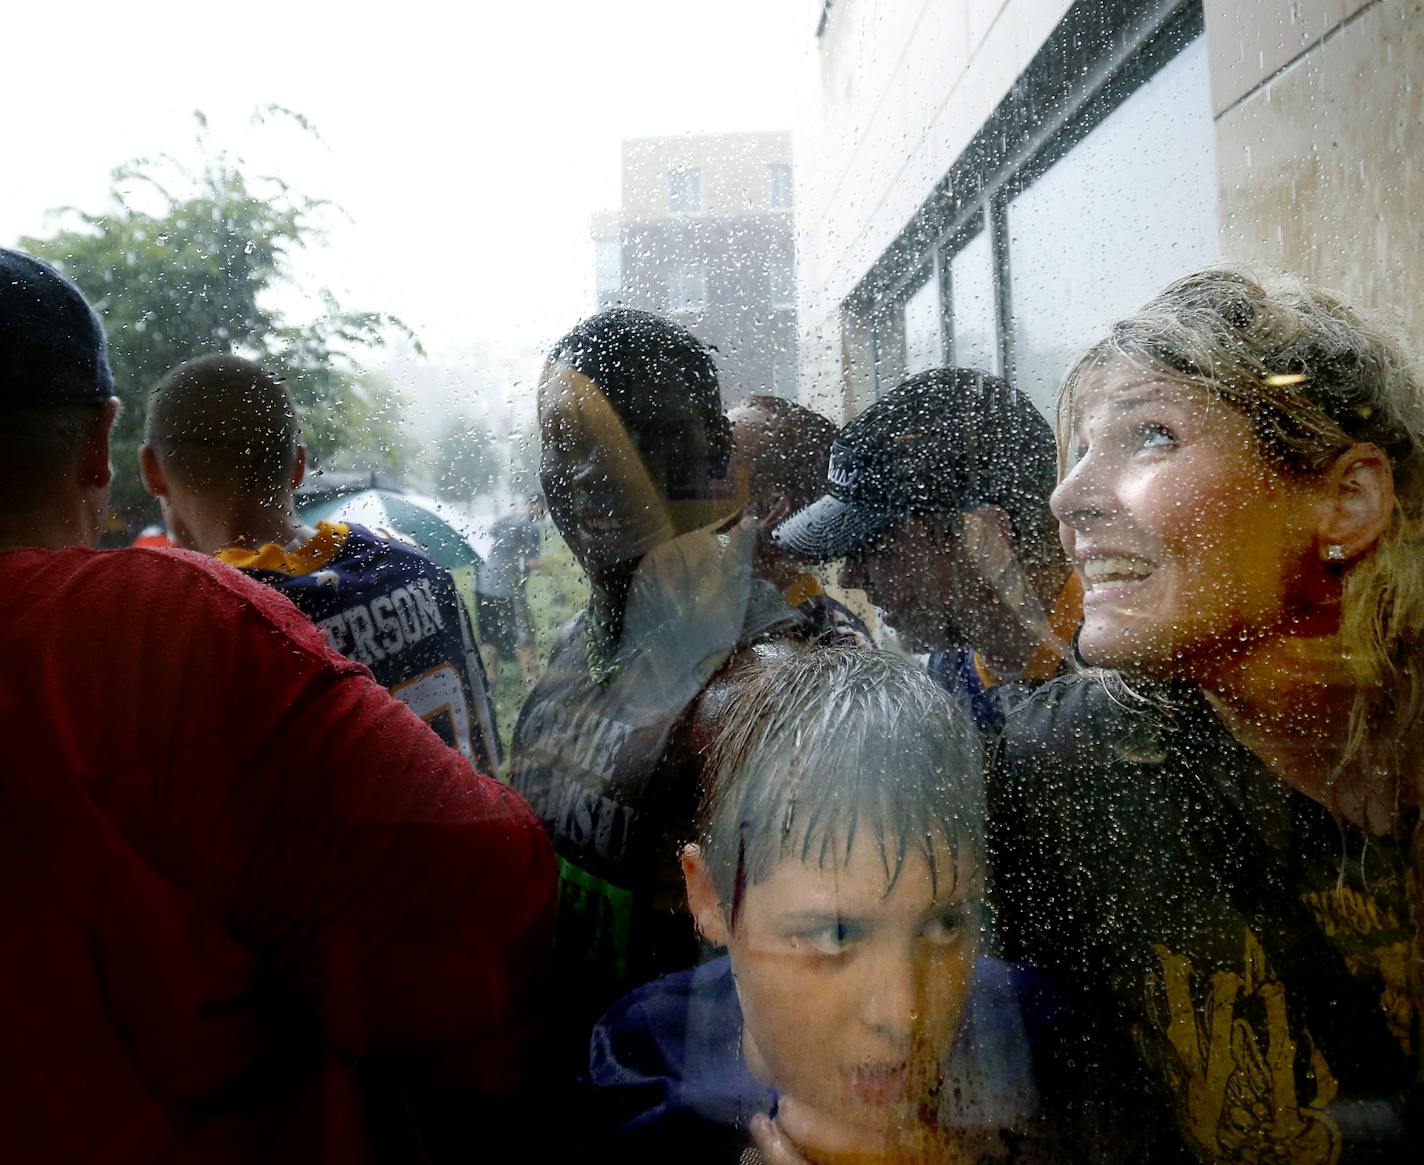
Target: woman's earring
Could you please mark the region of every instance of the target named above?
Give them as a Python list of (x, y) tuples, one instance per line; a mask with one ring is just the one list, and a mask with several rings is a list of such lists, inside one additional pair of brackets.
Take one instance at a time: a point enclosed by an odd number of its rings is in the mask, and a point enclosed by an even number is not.
[(1329, 544), (1326, 548), (1325, 556), (1327, 561), (1334, 562), (1343, 562), (1346, 556), (1344, 547), (1340, 544)]

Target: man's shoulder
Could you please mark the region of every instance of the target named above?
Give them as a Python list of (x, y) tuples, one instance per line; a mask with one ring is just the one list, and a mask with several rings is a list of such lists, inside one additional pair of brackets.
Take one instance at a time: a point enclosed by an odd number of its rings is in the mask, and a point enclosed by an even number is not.
[(438, 588), (455, 589), (451, 574), (416, 543), (400, 533), (384, 529), (372, 529), (356, 524), (346, 524), (339, 540), (333, 540), (329, 554), (313, 556), (301, 573), (293, 574), (265, 571), (256, 573), (262, 580), (291, 594), (357, 593), (370, 589), (397, 585), (406, 580), (426, 579)]
[(205, 604), (246, 606), (281, 619), (296, 617), (291, 604), (243, 573), (205, 554), (176, 548), (129, 547), (106, 550), (80, 548), (43, 552), (51, 557), (42, 565), (42, 572), (94, 590), (94, 601), (101, 601), (108, 594), (116, 604), (135, 602), (135, 588), (139, 594), (154, 588), (162, 589), (163, 602), (182, 605)]
[[(254, 578), (207, 555), (176, 549), (139, 549), (131, 552), (158, 561), (157, 565), (138, 564), (130, 569), (153, 570), (153, 583), (163, 585), (170, 602), (202, 606), (269, 626), (276, 632), (325, 655), (324, 640), (315, 630), (306, 616), (285, 595)], [(184, 587), (181, 600), (173, 588)], [(130, 551), (113, 551), (113, 555), (128, 555)]]
[(436, 563), (429, 553), (410, 537), (397, 531), (385, 528), (372, 529), (355, 523), (347, 523), (348, 531), (342, 553), (348, 555), (364, 553), (382, 555), (390, 560), (409, 564), (411, 568), (441, 574), (448, 574), (445, 568)]
[(742, 1019), (729, 959), (723, 956), (706, 964), (667, 975), (633, 989), (610, 1008), (594, 1027), (590, 1044), (589, 1082), (597, 1088), (629, 1088), (661, 1081), (676, 1088), (681, 1103), (696, 1106), (697, 1092), (721, 1092), (723, 1099), (736, 1093), (738, 1083), (759, 1095), (763, 1090), (748, 1078), (740, 1047)]
[(768, 581), (754, 577), (751, 582), (739, 638), (739, 645), (746, 645), (765, 638), (779, 636), (801, 636), (809, 638), (815, 631), (812, 621), (802, 612), (788, 603), (780, 590)]
[(174, 548), (126, 548), (106, 550), (77, 549), (20, 551), (5, 586), (13, 596), (27, 591), (31, 602), (50, 602), (65, 610), (67, 620), (103, 629), (106, 636), (122, 635), (124, 628), (148, 624), (131, 618), (136, 606), (161, 614), (164, 625), (187, 641), (208, 634), (230, 639), (236, 633), (255, 649), (262, 640), (250, 633), (263, 629), (287, 651), (305, 649), (329, 659), (323, 638), (289, 599), (257, 580), (207, 555)]

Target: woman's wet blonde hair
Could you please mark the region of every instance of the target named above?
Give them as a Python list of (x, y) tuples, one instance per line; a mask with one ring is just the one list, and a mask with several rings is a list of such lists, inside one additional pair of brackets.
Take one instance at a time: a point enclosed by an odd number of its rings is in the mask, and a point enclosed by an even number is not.
[[(1078, 386), (1104, 364), (1125, 362), (1143, 370), (1204, 388), (1213, 397), (1240, 409), (1251, 421), (1263, 454), (1288, 473), (1308, 476), (1323, 473), (1351, 446), (1368, 442), (1384, 452), (1392, 469), (1396, 502), (1387, 531), (1369, 552), (1342, 567), (1340, 644), (1357, 689), (1338, 777), (1349, 776), (1397, 808), (1401, 798), (1424, 805), (1424, 770), (1416, 743), (1424, 700), (1424, 383), (1414, 358), (1400, 339), (1332, 293), (1285, 275), (1219, 266), (1175, 281), (1136, 313), (1120, 321), (1071, 368), (1059, 392), (1057, 419), (1060, 459), (1067, 447)], [(1415, 836), (1416, 878), (1424, 874), (1424, 830)]]

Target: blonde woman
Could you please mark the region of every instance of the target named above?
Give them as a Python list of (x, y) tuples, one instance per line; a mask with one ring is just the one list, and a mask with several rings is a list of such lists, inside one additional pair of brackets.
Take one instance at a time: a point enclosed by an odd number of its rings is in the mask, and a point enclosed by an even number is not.
[(1117, 1157), (1278, 1162), (1419, 1160), (1419, 741), (1424, 591), (1419, 525), (1424, 506), (1424, 389), (1398, 344), (1335, 297), (1294, 280), (1221, 269), (1179, 280), (1091, 348), (1068, 374), (1058, 402), (1062, 473), (1051, 503), (1087, 596), (1077, 648), (1086, 669), (1043, 688), (1010, 722), (992, 813), (1001, 926), (1009, 951), (1054, 972), (1063, 994), (1055, 1091), (1069, 1135)]

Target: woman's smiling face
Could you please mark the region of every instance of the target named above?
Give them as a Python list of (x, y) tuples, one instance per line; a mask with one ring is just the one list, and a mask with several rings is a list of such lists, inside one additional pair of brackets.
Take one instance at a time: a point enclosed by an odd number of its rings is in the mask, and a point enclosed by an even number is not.
[(1092, 665), (1132, 669), (1209, 683), (1215, 670), (1255, 645), (1285, 633), (1300, 610), (1308, 579), (1319, 570), (1317, 538), (1320, 498), (1308, 479), (1287, 473), (1262, 456), (1248, 418), (1235, 407), (1209, 397), (1204, 389), (1153, 375), (1122, 363), (1111, 363), (1086, 376), (1075, 389), (1066, 464), (1052, 501), (1064, 546), (1085, 583), (1084, 622), (1079, 638), (1080, 653)]

